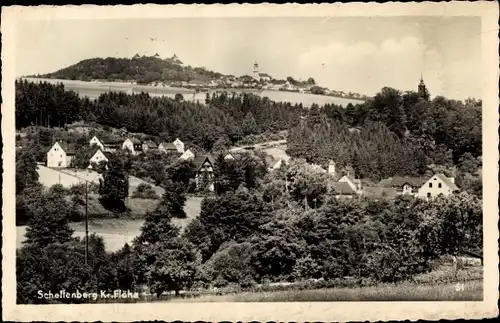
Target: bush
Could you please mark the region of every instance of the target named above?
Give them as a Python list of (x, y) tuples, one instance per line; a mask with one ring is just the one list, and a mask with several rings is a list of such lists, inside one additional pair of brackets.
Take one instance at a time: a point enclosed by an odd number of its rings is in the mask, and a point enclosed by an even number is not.
[(153, 188), (150, 184), (142, 183), (137, 186), (137, 187), (135, 192), (134, 192), (132, 196), (136, 198), (153, 199), (157, 199), (159, 198)]

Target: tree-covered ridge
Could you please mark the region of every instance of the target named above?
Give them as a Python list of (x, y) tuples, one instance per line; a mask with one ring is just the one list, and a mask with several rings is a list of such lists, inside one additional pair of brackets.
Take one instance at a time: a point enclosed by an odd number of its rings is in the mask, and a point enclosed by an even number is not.
[(104, 58), (94, 58), (83, 60), (78, 63), (51, 73), (39, 76), (46, 78), (77, 80), (85, 81), (98, 80), (135, 82), (145, 84), (153, 82), (165, 82), (200, 81), (205, 82), (220, 78), (223, 74), (211, 71), (201, 67), (184, 66), (178, 59), (164, 59), (154, 56), (149, 57), (136, 55), (132, 59), (128, 58), (116, 58), (112, 57)]
[(21, 81), (16, 83), (16, 128), (22, 128), (30, 125), (61, 126), (79, 120), (151, 135), (158, 141), (169, 141), (180, 138), (203, 151), (226, 148), (246, 136), (288, 130), (288, 153), (294, 157), (325, 166), (331, 158), (340, 166), (352, 166), (359, 176), (376, 180), (392, 176), (423, 175), (431, 164), (451, 167), (469, 163), (468, 169), (478, 169), (482, 152), (481, 102), (472, 100), (464, 102), (447, 99), (439, 96), (430, 101), (424, 99), (412, 92), (403, 93), (391, 88), (385, 88), (372, 99), (362, 104), (343, 106), (332, 104), (304, 109), (300, 104), (278, 103), (250, 94), (230, 94), (224, 93), (208, 95), (204, 103), (184, 101), (180, 95), (175, 99), (164, 97), (152, 97), (144, 93), (130, 95), (114, 92), (102, 94), (95, 102), (79, 98), (71, 91), (64, 91), (63, 85), (37, 84)]

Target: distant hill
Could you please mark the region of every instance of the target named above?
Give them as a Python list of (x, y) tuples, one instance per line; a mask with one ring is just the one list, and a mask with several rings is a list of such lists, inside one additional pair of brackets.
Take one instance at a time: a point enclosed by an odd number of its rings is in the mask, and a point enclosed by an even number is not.
[(158, 54), (149, 57), (136, 55), (132, 58), (94, 58), (83, 60), (78, 63), (49, 74), (41, 75), (37, 75), (37, 77), (57, 79), (63, 79), (87, 81), (95, 80), (136, 82), (140, 84), (148, 84), (154, 82), (186, 82), (193, 81), (206, 82), (218, 79), (224, 75), (216, 72), (210, 71), (202, 67), (197, 67), (185, 66), (179, 58), (175, 55), (170, 58), (164, 59), (160, 58)]

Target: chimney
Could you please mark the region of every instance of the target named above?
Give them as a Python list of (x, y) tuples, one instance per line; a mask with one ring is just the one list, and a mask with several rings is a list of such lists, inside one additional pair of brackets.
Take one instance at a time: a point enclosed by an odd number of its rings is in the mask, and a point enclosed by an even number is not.
[(451, 182), (455, 184), (455, 178), (453, 177), (448, 177), (448, 178), (450, 181)]

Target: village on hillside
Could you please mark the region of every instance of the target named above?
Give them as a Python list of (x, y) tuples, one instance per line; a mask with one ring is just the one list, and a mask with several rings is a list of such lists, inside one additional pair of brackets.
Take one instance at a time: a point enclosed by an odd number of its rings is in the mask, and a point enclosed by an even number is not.
[[(383, 198), (388, 199), (393, 198), (398, 195), (407, 195), (425, 199), (451, 195), (459, 191), (454, 178), (439, 173), (429, 178), (419, 177), (402, 177), (398, 176), (384, 179), (374, 186), (370, 180), (356, 178), (354, 170), (349, 165), (338, 172), (335, 161), (330, 160), (327, 171), (318, 165), (314, 165), (316, 170), (328, 174), (332, 179), (329, 183), (330, 194), (338, 198), (352, 198), (358, 196), (379, 199)], [(140, 141), (139, 139), (130, 137), (123, 140), (93, 137), (89, 140), (89, 146), (95, 148), (95, 152), (88, 162), (88, 169), (96, 168), (101, 163), (106, 164), (109, 160), (109, 155), (119, 150), (123, 150), (135, 155), (147, 152), (156, 152), (169, 155), (177, 155), (179, 161), (193, 161), (195, 168), (195, 180), (198, 187), (203, 178), (208, 178), (209, 191), (213, 192), (216, 179), (214, 175), (214, 169), (216, 165), (216, 156), (212, 154), (197, 154), (190, 149), (185, 149), (184, 143), (178, 138), (172, 142), (161, 142), (157, 144), (153, 140)], [(47, 153), (47, 167), (57, 169), (73, 167), (72, 163), (77, 147), (72, 147), (66, 143), (56, 141)], [(291, 160), (277, 159), (267, 154), (266, 161), (269, 171), (277, 171), (287, 164)], [(228, 151), (224, 155), (224, 160), (235, 160), (240, 154)]]

